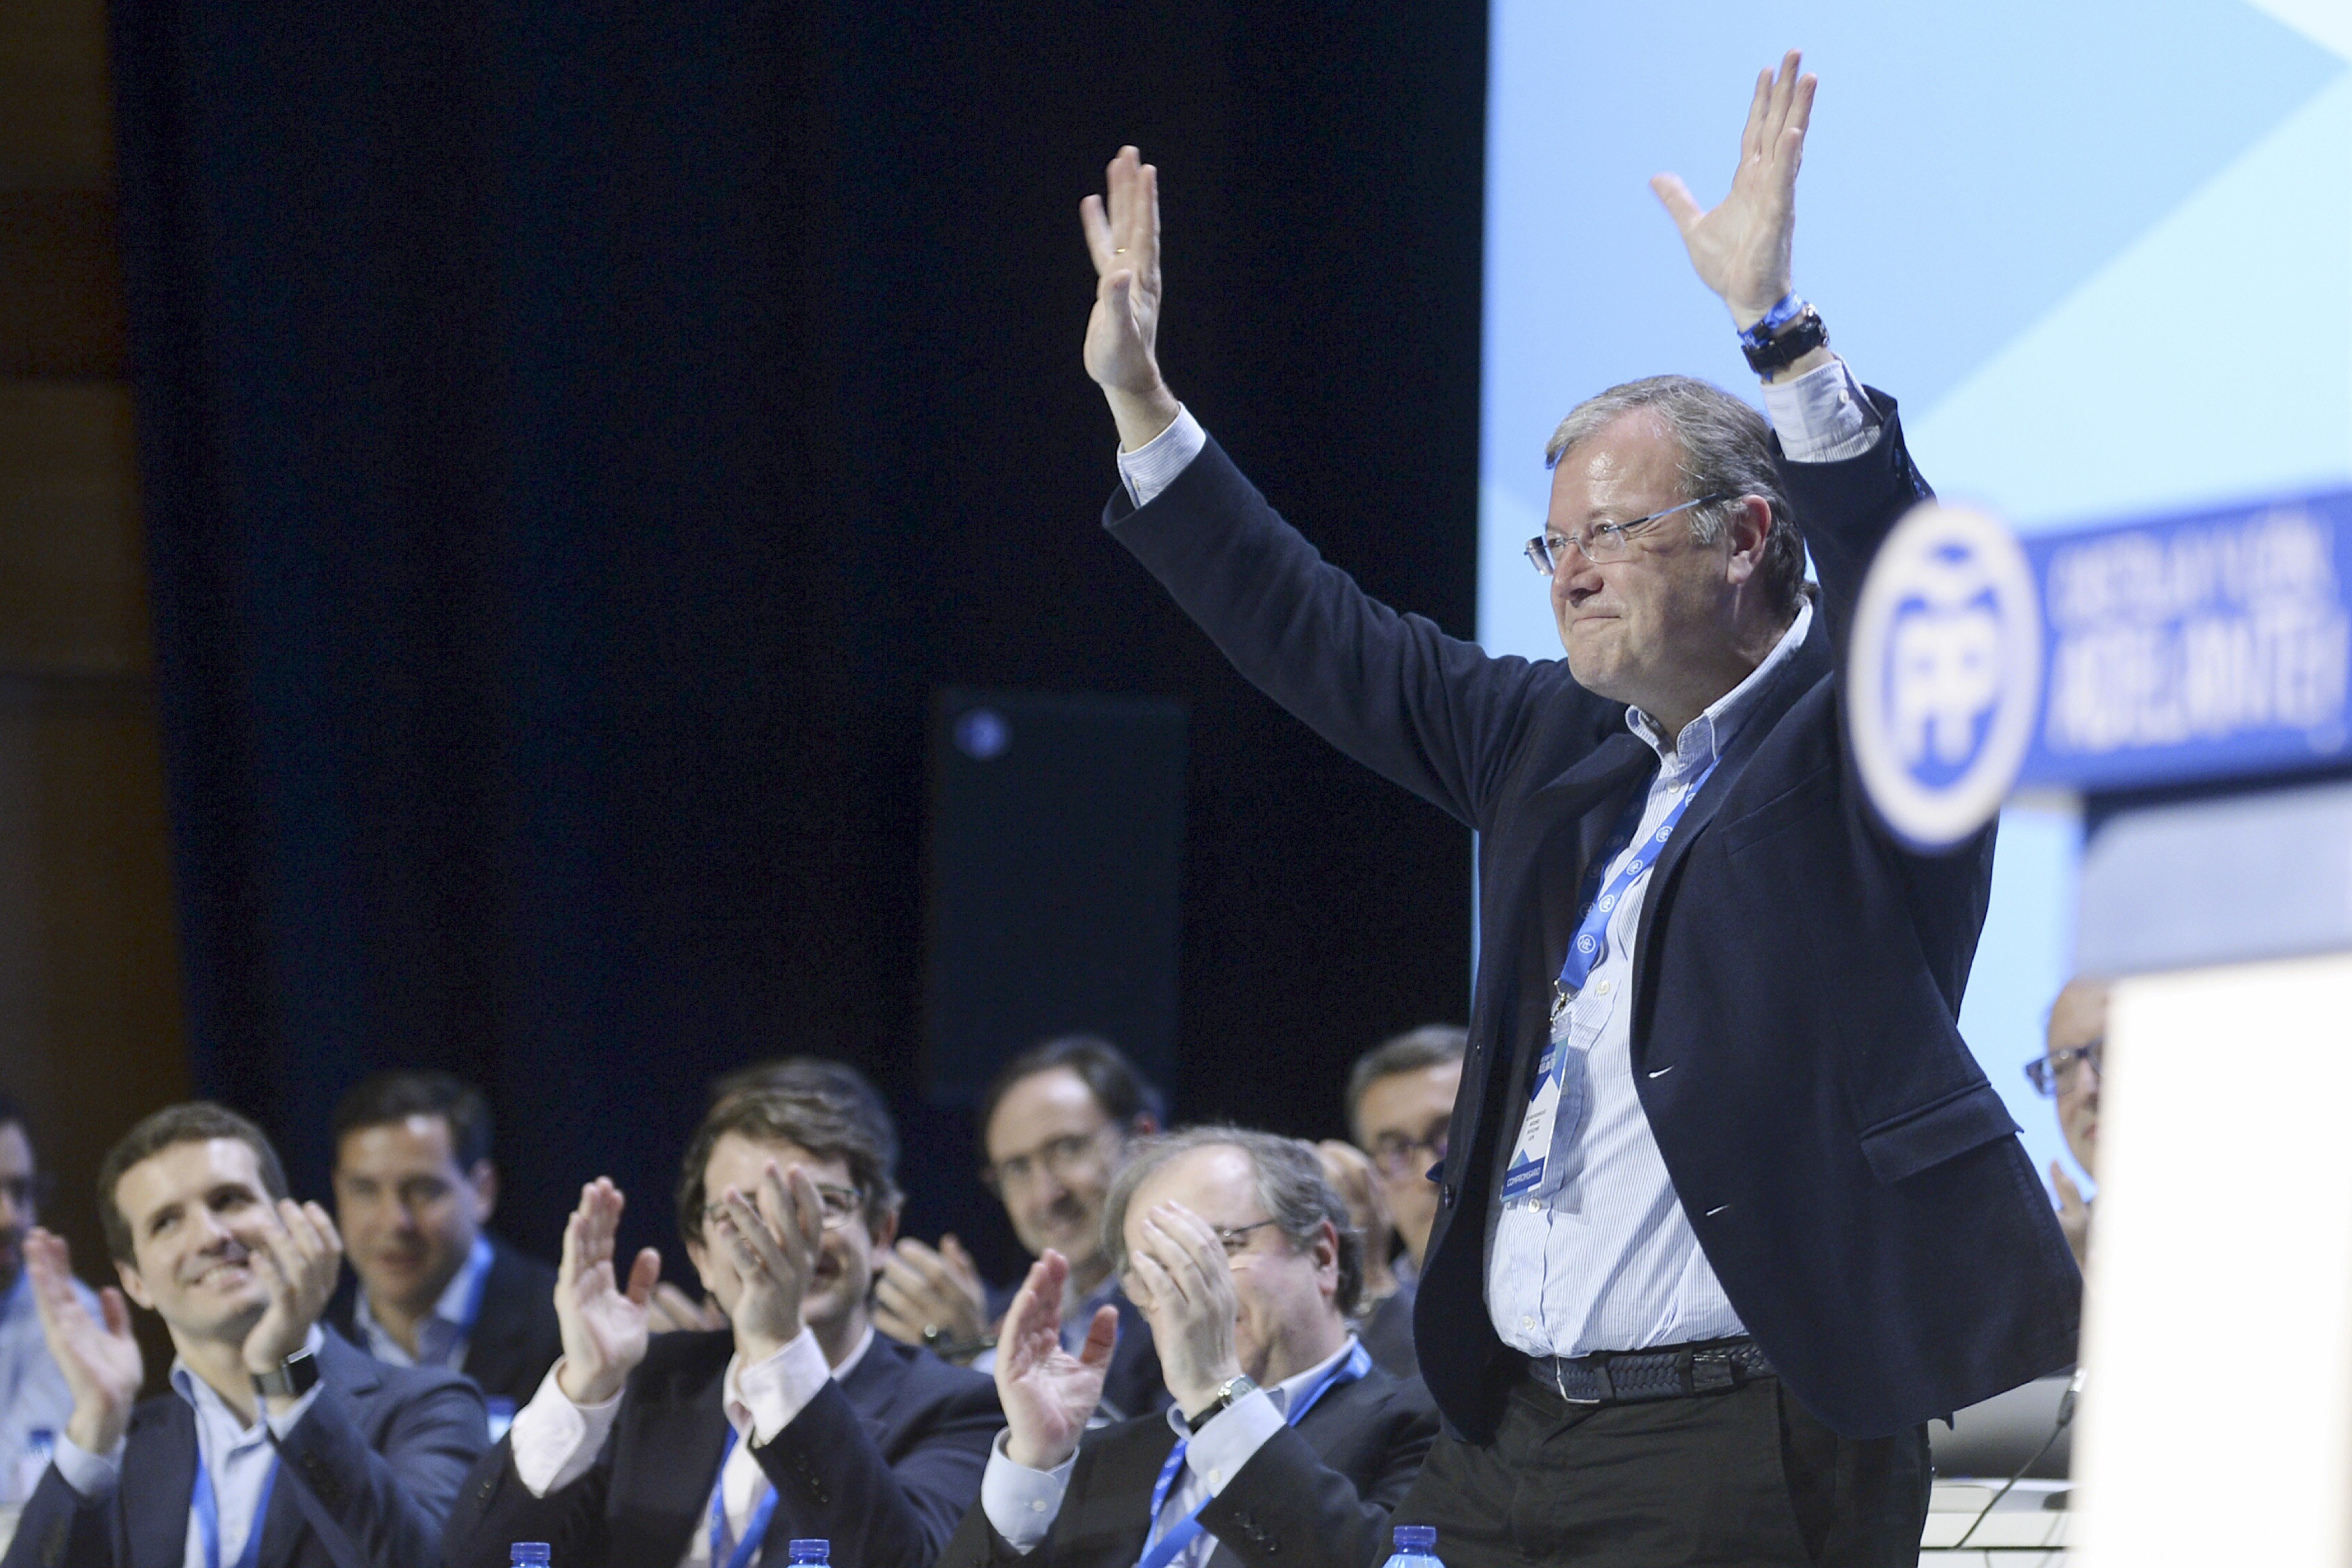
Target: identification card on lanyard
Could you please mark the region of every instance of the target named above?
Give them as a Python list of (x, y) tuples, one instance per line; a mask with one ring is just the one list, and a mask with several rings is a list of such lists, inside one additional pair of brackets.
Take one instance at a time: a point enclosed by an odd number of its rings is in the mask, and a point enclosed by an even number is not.
[[(199, 1453), (190, 1511), (199, 1531), (205, 1568), (221, 1568), (221, 1523), (218, 1501), (208, 1466)], [(249, 1526), (235, 1568), (257, 1568), (269, 1503), (279, 1465), (279, 1458), (274, 1453), (257, 1498)]]
[(761, 1550), (779, 1500), (774, 1486), (762, 1476), (760, 1499), (740, 1541), (734, 1538), (729, 1524), (724, 1503), (725, 1474), (727, 1464), (738, 1444), (739, 1437), (730, 1421), (709, 1506), (709, 1559), (712, 1568), (745, 1568)]
[[(1655, 829), (1640, 841), (1589, 902), (1569, 946), (1557, 985), (1550, 1035), (1503, 1182), (1501, 1195), (1504, 1203), (1550, 1197), (1571, 1175), (1566, 1149), (1556, 1147), (1563, 1134), (1572, 1136), (1582, 1117), (1585, 1094), (1585, 1052), (1599, 1031), (1597, 1022), (1578, 1019), (1576, 1004), (1591, 973), (1610, 954), (1609, 925), (1628, 894), (1660, 858), (1687, 809), (1714, 770), (1714, 763), (1678, 790), (1677, 798)], [(1629, 808), (1633, 821), (1612, 838), (1612, 848), (1598, 858), (1596, 871), (1603, 870), (1620, 852), (1614, 846), (1631, 838), (1648, 805), (1646, 792)]]
[[(1213, 1498), (1213, 1492), (1154, 1541), (1147, 1532), (1148, 1544), (1136, 1568), (1166, 1568), (1204, 1532), (1198, 1517)], [(1293, 1403), (1285, 1418), (1287, 1426), (1296, 1427), (1313, 1406), (1331, 1388), (1360, 1379), (1370, 1372), (1372, 1364), (1369, 1354), (1359, 1341), (1329, 1374)], [(1150, 1530), (1156, 1531), (1170, 1493), (1184, 1466), (1189, 1442), (1180, 1439), (1162, 1466), (1150, 1498)]]

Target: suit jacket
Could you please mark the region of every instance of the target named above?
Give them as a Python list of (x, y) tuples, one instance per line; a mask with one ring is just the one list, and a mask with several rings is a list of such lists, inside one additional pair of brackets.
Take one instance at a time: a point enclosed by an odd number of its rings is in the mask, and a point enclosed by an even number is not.
[[(438, 1560), (443, 1524), (464, 1478), (485, 1447), (482, 1398), (471, 1384), (446, 1370), (388, 1367), (329, 1331), (319, 1356), (323, 1392), (278, 1446), (282, 1460), (262, 1523), (261, 1568), (428, 1568)], [(142, 1402), (131, 1415), (116, 1493), (103, 1504), (86, 1503), (51, 1464), (19, 1521), (4, 1568), (182, 1568), (198, 1451), (194, 1413), (174, 1392)]]
[[(1164, 1384), (1150, 1324), (1140, 1309), (1115, 1284), (1108, 1301), (1118, 1311), (1118, 1338), (1106, 1376), (1102, 1398), (1104, 1410), (1119, 1419), (1165, 1409), (1171, 1401)], [(1017, 1291), (1018, 1285), (989, 1290), (986, 1307), (992, 1322), (1000, 1322)]]
[[(528, 1401), (562, 1353), (561, 1332), (553, 1303), (556, 1271), (491, 1236), (492, 1261), (485, 1281), (480, 1312), (459, 1369), (488, 1395), (520, 1404)], [(354, 1319), (358, 1284), (355, 1276), (347, 1270), (328, 1307), (326, 1320), (353, 1343), (362, 1343)]]
[[(992, 1380), (877, 1333), (845, 1381), (828, 1384), (772, 1441), (752, 1450), (780, 1496), (758, 1562), (782, 1564), (791, 1538), (821, 1537), (833, 1542), (835, 1562), (860, 1568), (929, 1568), (978, 1490), (990, 1446), (1003, 1419)], [(515, 1540), (546, 1541), (556, 1563), (573, 1568), (670, 1568), (686, 1554), (694, 1532), (707, 1527), (709, 1498), (719, 1474), (729, 1428), (722, 1406), (723, 1373), (734, 1348), (731, 1331), (659, 1334), (627, 1382), (613, 1433), (591, 1470), (569, 1486), (534, 1499), (513, 1468), (510, 1436), (488, 1451), (467, 1479), (447, 1531), (444, 1559), (450, 1568), (505, 1568)]]
[[(1418, 1381), (1397, 1379), (1376, 1367), (1360, 1380), (1331, 1388), (1296, 1426), (1269, 1437), (1201, 1513), (1202, 1526), (1218, 1540), (1209, 1568), (1371, 1568), (1389, 1553), (1389, 1517), (1415, 1480), (1438, 1429), (1437, 1414)], [(1175, 1434), (1164, 1410), (1089, 1432), (1082, 1442), (1062, 1504), (1045, 1540), (1026, 1558), (1013, 1552), (977, 1505), (970, 1510), (937, 1568), (1132, 1568), (1144, 1550), (1150, 1525), (1150, 1500), (1159, 1471), (1174, 1446)]]
[(1418, 1290), (1412, 1281), (1401, 1281), (1396, 1291), (1381, 1301), (1360, 1322), (1358, 1333), (1367, 1351), (1381, 1368), (1400, 1378), (1419, 1376), (1412, 1331), (1412, 1315)]
[[(1816, 629), (1768, 685), (1650, 875), (1633, 960), (1630, 1046), (1639, 1097), (1680, 1201), (1733, 1306), (1796, 1396), (1833, 1429), (1854, 1437), (1893, 1434), (2065, 1364), (2074, 1358), (2080, 1280), (2008, 1113), (1955, 1024), (1990, 890), (1992, 829), (1941, 858), (1909, 853), (1876, 821), (1860, 788), (1841, 709), (1839, 670), (1863, 575), (1893, 522), (1930, 492), (1907, 456), (1893, 400), (1871, 393), (1885, 424), (1872, 451), (1846, 461), (1781, 465), (1821, 580)], [(1415, 1315), (1422, 1374), (1450, 1424), (1475, 1442), (1490, 1437), (1521, 1360), (1494, 1333), (1484, 1303), (1485, 1225), (1548, 1033), (1547, 1011), (1589, 864), (1657, 768), (1655, 753), (1625, 727), (1625, 707), (1580, 688), (1565, 662), (1499, 658), (1371, 601), (1286, 524), (1213, 443), (1147, 508), (1116, 493), (1105, 519), (1251, 681), (1342, 749), (1477, 831), (1481, 939), (1465, 1067)]]

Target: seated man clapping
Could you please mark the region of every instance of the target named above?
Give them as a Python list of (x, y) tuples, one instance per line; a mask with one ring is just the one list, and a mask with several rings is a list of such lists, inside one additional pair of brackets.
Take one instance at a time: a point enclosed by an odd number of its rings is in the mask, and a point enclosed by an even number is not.
[(941, 1559), (941, 1568), (1204, 1568), (1213, 1555), (1256, 1568), (1370, 1568), (1387, 1550), (1389, 1513), (1409, 1489), (1436, 1433), (1436, 1416), (1418, 1382), (1401, 1382), (1375, 1367), (1348, 1327), (1360, 1281), (1359, 1243), (1309, 1145), (1231, 1127), (1202, 1127), (1151, 1144), (1121, 1174), (1106, 1204), (1106, 1240), (1124, 1287), (1150, 1321), (1174, 1407), (1087, 1433), (1116, 1337), (1116, 1309), (1100, 1308), (1078, 1353), (1063, 1349), (1056, 1312), (1067, 1264), (1053, 1250), (1040, 1258), (1007, 1312), (993, 1373), (1009, 1427), (990, 1458), (981, 1496)]

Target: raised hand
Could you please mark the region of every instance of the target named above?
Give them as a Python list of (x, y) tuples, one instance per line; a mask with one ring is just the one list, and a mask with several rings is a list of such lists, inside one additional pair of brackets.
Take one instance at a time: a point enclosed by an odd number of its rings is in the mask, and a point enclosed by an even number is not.
[(2079, 1268), (2086, 1268), (2093, 1217), (2091, 1207), (2084, 1197), (2080, 1188), (2069, 1176), (2055, 1159), (2049, 1167), (2058, 1199), (2058, 1216), (2062, 1230)]
[(1130, 1252), (1129, 1268), (1140, 1291), (1136, 1301), (1150, 1322), (1168, 1390), (1188, 1416), (1208, 1406), (1223, 1385), (1242, 1372), (1234, 1343), (1238, 1301), (1229, 1260), (1215, 1230), (1190, 1208), (1173, 1202), (1156, 1205), (1145, 1217), (1141, 1244)]
[(1759, 73), (1729, 194), (1715, 209), (1702, 210), (1681, 178), (1672, 173), (1656, 174), (1650, 183), (1680, 230), (1695, 268), (1706, 285), (1722, 298), (1740, 329), (1748, 329), (1790, 291), (1794, 209), (1793, 194), (1818, 80), (1813, 75), (1799, 76), (1801, 51), (1790, 50), (1777, 75), (1769, 70)]
[(1014, 1462), (1037, 1470), (1052, 1470), (1070, 1456), (1098, 1404), (1117, 1338), (1118, 1309), (1108, 1304), (1097, 1308), (1080, 1354), (1073, 1356), (1061, 1343), (1060, 1307), (1068, 1277), (1068, 1264), (1059, 1252), (1048, 1249), (1037, 1260), (1008, 1309), (1000, 1331), (993, 1374), (1008, 1427), (1007, 1457)]
[(881, 1331), (904, 1343), (940, 1349), (974, 1346), (986, 1333), (986, 1294), (977, 1267), (954, 1236), (943, 1236), (936, 1250), (915, 1239), (902, 1239), (884, 1257), (875, 1289), (875, 1322)]
[(143, 1379), (143, 1360), (131, 1331), (128, 1305), (120, 1291), (110, 1286), (99, 1292), (102, 1319), (93, 1317), (73, 1287), (69, 1249), (64, 1239), (37, 1227), (27, 1231), (23, 1243), (25, 1263), (47, 1347), (74, 1399), (65, 1435), (86, 1452), (105, 1457), (122, 1438)]
[(663, 1281), (656, 1284), (648, 1304), (650, 1333), (719, 1330), (729, 1327), (729, 1319), (714, 1301), (696, 1299), (673, 1283)]
[(1179, 406), (1160, 378), (1156, 358), (1156, 336), (1161, 304), (1157, 172), (1132, 146), (1123, 147), (1107, 169), (1107, 195), (1087, 194), (1081, 203), (1082, 229), (1097, 275), (1097, 290), (1085, 337), (1084, 361), (1087, 374), (1104, 389), (1126, 449), (1135, 450), (1162, 432), (1176, 417)]
[(576, 1405), (600, 1404), (618, 1394), (628, 1375), (646, 1355), (649, 1328), (649, 1301), (661, 1270), (658, 1251), (647, 1247), (635, 1257), (625, 1286), (616, 1276), (614, 1243), (625, 1197), (607, 1177), (583, 1186), (580, 1204), (567, 1222), (554, 1298), (564, 1354), (558, 1375), (559, 1389)]
[(268, 1374), (304, 1347), (311, 1326), (318, 1321), (336, 1286), (344, 1249), (333, 1222), (320, 1205), (279, 1199), (274, 1208), (257, 1209), (264, 1222), (260, 1228), (239, 1238), (262, 1264), (257, 1272), (269, 1291), (269, 1303), (243, 1343), (242, 1354), (247, 1372)]
[(823, 1208), (813, 1177), (798, 1165), (784, 1173), (772, 1159), (764, 1166), (757, 1200), (731, 1186), (722, 1196), (709, 1245), (727, 1249), (742, 1288), (730, 1310), (740, 1346), (748, 1360), (757, 1362), (782, 1348), (803, 1331), (802, 1306), (823, 1239)]

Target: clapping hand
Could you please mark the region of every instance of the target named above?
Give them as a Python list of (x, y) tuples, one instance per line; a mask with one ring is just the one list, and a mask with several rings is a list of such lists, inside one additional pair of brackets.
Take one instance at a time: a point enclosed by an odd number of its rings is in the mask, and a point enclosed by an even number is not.
[(1171, 1202), (1154, 1206), (1145, 1216), (1140, 1244), (1129, 1252), (1130, 1292), (1150, 1323), (1168, 1389), (1189, 1417), (1209, 1406), (1224, 1383), (1242, 1373), (1235, 1346), (1238, 1301), (1229, 1260), (1216, 1231), (1189, 1207)]
[(1008, 1427), (1006, 1456), (1015, 1463), (1038, 1470), (1052, 1470), (1070, 1456), (1098, 1404), (1118, 1335), (1118, 1310), (1108, 1303), (1097, 1308), (1079, 1354), (1072, 1355), (1061, 1343), (1060, 1306), (1069, 1273), (1066, 1259), (1050, 1249), (1037, 1260), (1008, 1309), (1000, 1332), (993, 1374)]
[(763, 1169), (757, 1202), (739, 1189), (728, 1187), (717, 1207), (706, 1242), (714, 1249), (725, 1249), (742, 1288), (730, 1311), (740, 1346), (749, 1362), (761, 1361), (796, 1338), (803, 1329), (802, 1307), (824, 1236), (822, 1202), (813, 1177), (798, 1165), (785, 1172), (772, 1159)]
[(713, 1300), (697, 1300), (677, 1285), (664, 1281), (656, 1285), (648, 1304), (650, 1333), (712, 1331), (729, 1327), (729, 1319)]
[(262, 1227), (239, 1238), (262, 1266), (256, 1271), (268, 1288), (269, 1303), (243, 1343), (242, 1354), (246, 1369), (256, 1375), (270, 1373), (304, 1347), (338, 1281), (343, 1252), (341, 1239), (331, 1219), (319, 1204), (279, 1199), (273, 1208), (261, 1207)]
[(577, 1405), (598, 1405), (617, 1395), (629, 1374), (646, 1354), (649, 1330), (648, 1303), (661, 1270), (658, 1251), (647, 1247), (635, 1257), (625, 1287), (615, 1274), (614, 1241), (625, 1198), (607, 1177), (583, 1186), (580, 1204), (566, 1224), (555, 1301), (564, 1354), (557, 1380), (561, 1392)]
[(27, 1231), (23, 1245), (25, 1263), (47, 1347), (74, 1399), (65, 1436), (85, 1452), (105, 1457), (122, 1438), (143, 1379), (143, 1361), (131, 1330), (128, 1305), (120, 1291), (110, 1286), (99, 1292), (102, 1318), (94, 1317), (74, 1289), (68, 1245), (62, 1238), (37, 1227)]
[(1156, 356), (1156, 336), (1161, 304), (1157, 171), (1130, 146), (1122, 148), (1107, 169), (1107, 195), (1087, 194), (1081, 203), (1082, 227), (1097, 277), (1097, 288), (1084, 342), (1084, 362), (1088, 375), (1105, 390), (1126, 450), (1136, 450), (1173, 423), (1179, 407), (1161, 380)]
[(1759, 320), (1790, 290), (1795, 187), (1818, 80), (1814, 76), (1799, 76), (1801, 54), (1792, 49), (1783, 59), (1777, 78), (1769, 69), (1759, 74), (1741, 143), (1740, 156), (1729, 194), (1712, 210), (1702, 210), (1681, 178), (1670, 172), (1653, 177), (1652, 187), (1680, 229), (1694, 267), (1704, 282), (1723, 299), (1742, 331)]
[(875, 1287), (875, 1322), (881, 1331), (904, 1343), (950, 1351), (961, 1348), (968, 1356), (986, 1333), (986, 1292), (976, 1265), (954, 1236), (943, 1236), (937, 1250), (911, 1239), (899, 1240), (893, 1250), (882, 1255), (882, 1267)]

